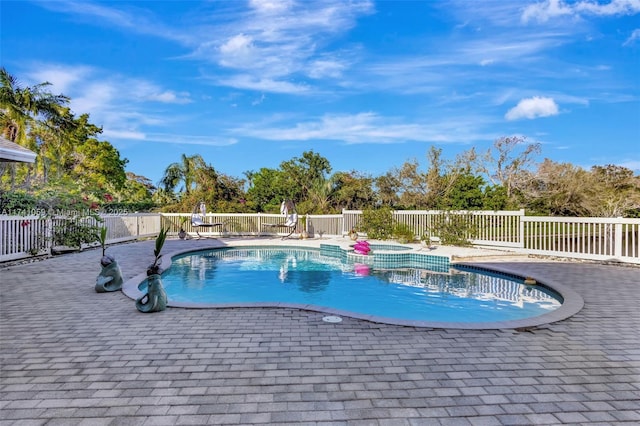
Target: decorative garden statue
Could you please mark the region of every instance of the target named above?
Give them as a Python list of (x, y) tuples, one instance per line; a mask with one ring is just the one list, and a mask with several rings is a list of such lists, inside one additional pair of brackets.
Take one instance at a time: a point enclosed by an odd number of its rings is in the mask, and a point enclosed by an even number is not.
[(101, 258), (101, 262), (102, 269), (96, 280), (95, 291), (99, 293), (116, 291), (122, 289), (123, 279), (121, 270), (116, 260), (111, 256), (105, 255)]
[(148, 276), (147, 280), (148, 282), (147, 293), (136, 300), (136, 306), (139, 311), (145, 313), (162, 311), (166, 309), (167, 303), (167, 296), (163, 287), (160, 274), (153, 274)]
[(100, 262), (102, 269), (96, 280), (95, 291), (99, 293), (118, 291), (122, 288), (123, 281), (121, 269), (113, 256), (105, 255), (106, 247), (107, 228), (105, 227), (100, 228), (99, 239), (102, 249), (102, 256)]
[(168, 229), (162, 228), (156, 240), (156, 245), (154, 251), (155, 259), (153, 264), (148, 267), (147, 272), (147, 293), (136, 300), (136, 308), (141, 312), (145, 313), (162, 311), (166, 309), (167, 305), (167, 296), (162, 284), (161, 277), (161, 269), (159, 263), (162, 256), (160, 253), (167, 235)]

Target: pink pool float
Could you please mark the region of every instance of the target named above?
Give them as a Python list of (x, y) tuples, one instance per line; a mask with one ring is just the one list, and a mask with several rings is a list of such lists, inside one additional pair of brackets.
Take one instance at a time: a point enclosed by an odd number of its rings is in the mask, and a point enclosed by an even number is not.
[(370, 253), (371, 249), (369, 243), (366, 241), (359, 241), (353, 246), (354, 248), (354, 252), (358, 254), (367, 255)]

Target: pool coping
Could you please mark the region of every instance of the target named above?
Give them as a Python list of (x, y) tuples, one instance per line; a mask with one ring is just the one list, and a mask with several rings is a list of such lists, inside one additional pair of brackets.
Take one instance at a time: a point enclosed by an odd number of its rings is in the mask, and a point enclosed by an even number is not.
[[(449, 329), (486, 330), (532, 328), (564, 320), (578, 313), (584, 306), (584, 300), (579, 294), (570, 288), (556, 281), (529, 274), (527, 276), (535, 279), (539, 285), (549, 288), (559, 294), (563, 300), (561, 306), (553, 311), (533, 317), (515, 320), (476, 323), (432, 321), (406, 320), (358, 313), (330, 307), (307, 304), (279, 302), (210, 303), (169, 302), (167, 306), (173, 308), (196, 309), (264, 308), (287, 308), (318, 312), (341, 316), (378, 323), (401, 326), (432, 329)], [(462, 262), (451, 262), (451, 267), (460, 266), (474, 270), (504, 274), (512, 277), (527, 278), (514, 269), (506, 266), (460, 261)], [(173, 258), (187, 253), (213, 249), (240, 247), (247, 247), (243, 244), (219, 245), (213, 245), (207, 248), (187, 249), (174, 251), (163, 255), (159, 266), (164, 271), (170, 268)], [(125, 282), (122, 287), (122, 293), (134, 300), (144, 295), (138, 287), (147, 277), (146, 271), (133, 277)], [(281, 247), (292, 248), (292, 246), (280, 243), (269, 244), (269, 247)], [(310, 247), (295, 247), (309, 249)]]

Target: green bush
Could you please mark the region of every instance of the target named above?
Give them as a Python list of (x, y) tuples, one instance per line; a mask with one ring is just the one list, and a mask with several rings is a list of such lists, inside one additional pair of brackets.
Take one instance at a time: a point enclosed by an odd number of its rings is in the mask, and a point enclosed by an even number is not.
[(32, 215), (38, 210), (38, 200), (32, 195), (25, 192), (19, 191), (12, 192), (0, 190), (0, 214), (7, 215), (27, 216)]
[(363, 211), (361, 221), (359, 225), (358, 230), (365, 232), (370, 239), (390, 239), (393, 235), (393, 229), (394, 231), (392, 211), (388, 206), (376, 209), (368, 209)]
[(442, 243), (446, 245), (463, 246), (467, 246), (471, 245), (470, 239), (474, 239), (477, 233), (475, 229), (472, 225), (472, 215), (466, 214), (443, 213), (438, 218), (435, 223), (429, 230), (430, 235), (439, 237)]
[(400, 223), (397, 223), (393, 228), (393, 237), (401, 243), (410, 243), (415, 241), (415, 233), (413, 229), (408, 225)]
[(71, 216), (65, 219), (59, 224), (53, 227), (53, 244), (56, 245), (81, 248), (82, 244), (90, 244), (100, 241), (101, 227), (97, 225), (103, 220), (94, 213), (90, 213), (86, 215)]

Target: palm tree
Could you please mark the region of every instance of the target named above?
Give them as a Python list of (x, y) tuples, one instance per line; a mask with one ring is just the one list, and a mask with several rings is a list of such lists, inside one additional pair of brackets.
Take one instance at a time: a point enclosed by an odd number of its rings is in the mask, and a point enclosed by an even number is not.
[(180, 189), (188, 195), (193, 190), (196, 183), (196, 177), (199, 171), (207, 166), (203, 158), (199, 155), (188, 156), (182, 153), (181, 158), (181, 162), (176, 162), (169, 165), (165, 170), (163, 177), (161, 178), (160, 185), (163, 186), (166, 191), (173, 192), (178, 185), (182, 182), (184, 183), (184, 187)]
[(44, 89), (51, 84), (47, 82), (30, 87), (21, 87), (18, 81), (2, 67), (0, 71), (0, 128), (3, 134), (11, 141), (24, 145), (26, 141), (26, 137), (31, 123), (41, 117), (58, 123), (61, 119), (61, 107), (69, 103), (69, 98), (63, 95), (53, 95)]
[[(61, 112), (62, 106), (70, 102), (68, 97), (61, 95), (53, 95), (44, 89), (51, 83), (42, 83), (32, 87), (21, 87), (17, 80), (2, 67), (0, 71), (0, 132), (11, 141), (28, 147), (28, 135), (38, 119), (59, 123), (65, 121)], [(16, 164), (12, 162), (10, 166), (11, 174), (11, 187), (14, 187), (16, 171)], [(0, 176), (5, 172), (4, 168), (0, 170)]]
[(332, 177), (328, 179), (321, 177), (313, 181), (308, 191), (308, 200), (312, 202), (313, 208), (312, 213), (326, 213), (330, 211), (331, 200), (335, 190), (335, 179)]

